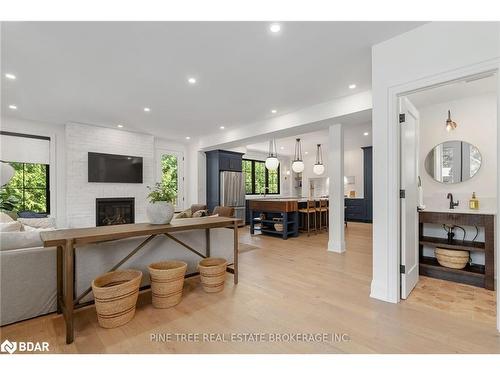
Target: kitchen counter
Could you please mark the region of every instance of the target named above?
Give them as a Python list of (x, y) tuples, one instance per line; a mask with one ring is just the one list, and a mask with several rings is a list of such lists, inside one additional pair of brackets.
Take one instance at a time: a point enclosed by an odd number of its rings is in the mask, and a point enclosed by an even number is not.
[(309, 200), (316, 200), (314, 201), (323, 200), (328, 200), (328, 197), (313, 197), (309, 198), (305, 197), (276, 197), (268, 196), (264, 197), (264, 196), (259, 197), (257, 196), (258, 197), (246, 198), (246, 200), (253, 201), (290, 201), (305, 202)]
[[(290, 236), (298, 236), (298, 199), (282, 198), (277, 199), (261, 199), (249, 200), (250, 220), (250, 233), (254, 234), (255, 230), (260, 230), (261, 234), (278, 235), (286, 240)], [(276, 225), (274, 225), (280, 223), (284, 225), (282, 231), (276, 230)], [(255, 213), (259, 213), (261, 216), (255, 218)], [(256, 228), (255, 224), (260, 224), (260, 226)]]

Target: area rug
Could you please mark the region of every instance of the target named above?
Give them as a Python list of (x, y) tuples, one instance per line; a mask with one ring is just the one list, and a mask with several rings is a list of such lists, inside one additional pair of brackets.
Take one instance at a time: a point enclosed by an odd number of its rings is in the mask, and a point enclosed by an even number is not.
[(241, 253), (257, 250), (261, 249), (260, 248), (260, 247), (249, 244), (241, 243), (239, 243), (239, 253)]

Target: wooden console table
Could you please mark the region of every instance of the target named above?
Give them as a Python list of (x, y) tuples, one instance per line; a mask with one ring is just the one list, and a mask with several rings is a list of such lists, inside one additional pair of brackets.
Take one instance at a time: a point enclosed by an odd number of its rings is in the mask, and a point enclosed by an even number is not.
[[(238, 284), (238, 225), (239, 219), (222, 217), (202, 217), (204, 218), (181, 219), (173, 220), (170, 224), (162, 225), (154, 225), (146, 223), (105, 226), (89, 228), (69, 229), (41, 232), (41, 237), (45, 247), (57, 247), (57, 300), (58, 312), (63, 314), (66, 327), (66, 343), (71, 344), (74, 339), (73, 315), (75, 309), (88, 305), (88, 303), (80, 304), (80, 300), (92, 290), (89, 288), (75, 299), (75, 247), (83, 246), (96, 243), (133, 237), (148, 236), (147, 238), (111, 269), (107, 272), (116, 270), (156, 236), (165, 235), (185, 248), (202, 258), (210, 257), (210, 229), (230, 227), (234, 232), (234, 259), (231, 270), (228, 266), (227, 271), (234, 274), (234, 283)], [(183, 231), (204, 229), (206, 234), (206, 248), (204, 254), (193, 248), (175, 237), (172, 233)]]
[[(494, 215), (475, 213), (454, 213), (442, 212), (420, 211), (419, 216), (419, 273), (422, 275), (482, 287), (494, 291)], [(485, 265), (469, 264), (463, 269), (457, 269), (447, 268), (440, 265), (435, 258), (424, 256), (423, 251), (423, 245), (437, 247), (455, 250), (463, 250), (483, 252), (485, 256)], [(484, 227), (485, 233), (485, 238), (484, 242), (476, 241), (465, 241), (458, 239), (454, 239), (450, 242), (445, 238), (423, 236), (423, 223), (472, 226)]]

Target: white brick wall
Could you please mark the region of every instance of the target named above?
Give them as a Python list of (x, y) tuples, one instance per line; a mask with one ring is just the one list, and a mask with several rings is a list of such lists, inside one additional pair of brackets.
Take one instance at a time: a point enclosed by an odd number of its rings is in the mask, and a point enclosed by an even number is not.
[[(66, 124), (66, 201), (67, 227), (88, 227), (95, 226), (95, 212), (96, 198), (123, 197), (135, 197), (135, 222), (147, 222), (145, 210), (148, 190), (145, 186), (154, 184), (154, 150), (155, 144), (153, 136), (88, 125), (72, 124)], [(143, 156), (143, 184), (119, 183), (88, 183), (88, 152), (96, 152), (136, 156)]]

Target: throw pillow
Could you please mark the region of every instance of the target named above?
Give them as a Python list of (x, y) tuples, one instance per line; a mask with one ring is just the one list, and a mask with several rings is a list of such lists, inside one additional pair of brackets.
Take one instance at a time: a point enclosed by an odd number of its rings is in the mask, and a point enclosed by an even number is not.
[(192, 215), (193, 218), (200, 217), (201, 217), (207, 216), (207, 210), (199, 210), (195, 212)]
[(15, 221), (10, 217), (10, 216), (3, 212), (0, 212), (0, 223), (7, 223)]
[(22, 228), (22, 224), (20, 222), (16, 221), (11, 221), (13, 222), (4, 223), (0, 223), (0, 232), (20, 232)]
[(184, 218), (190, 218), (192, 217), (192, 213), (190, 208), (179, 213), (176, 217), (177, 219)]
[(38, 228), (55, 228), (56, 226), (55, 218), (45, 217), (47, 218), (19, 218), (18, 221), (24, 225), (27, 225), (31, 227)]

